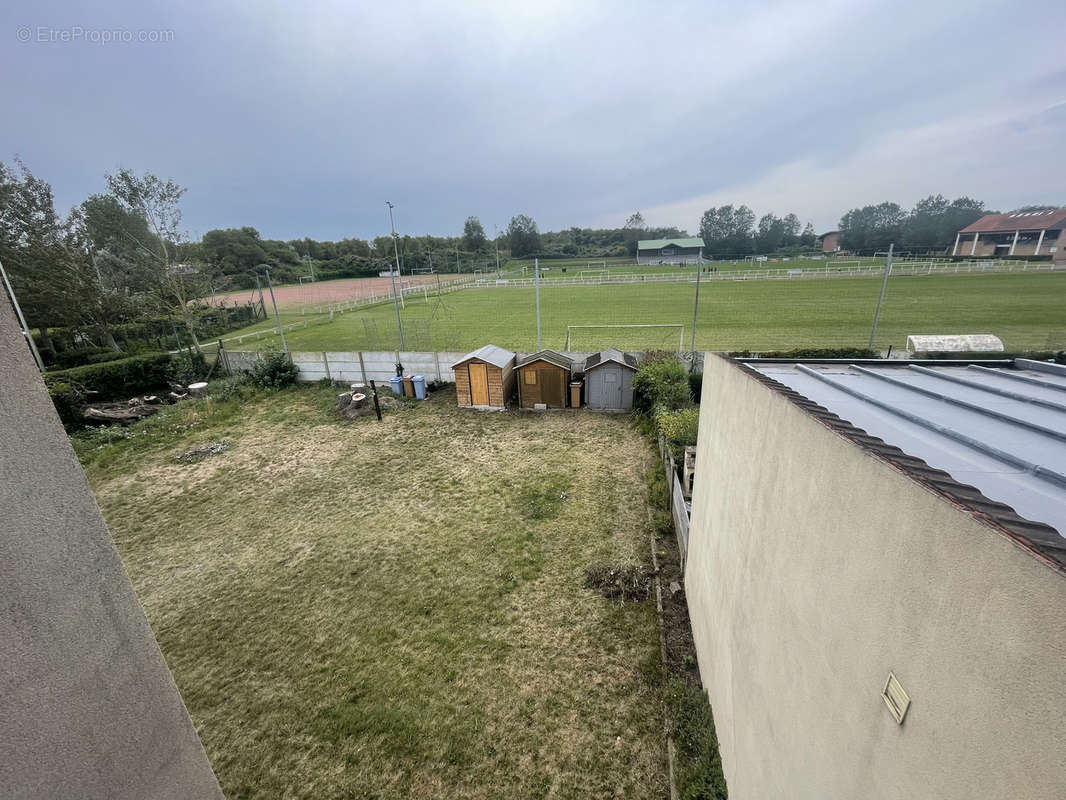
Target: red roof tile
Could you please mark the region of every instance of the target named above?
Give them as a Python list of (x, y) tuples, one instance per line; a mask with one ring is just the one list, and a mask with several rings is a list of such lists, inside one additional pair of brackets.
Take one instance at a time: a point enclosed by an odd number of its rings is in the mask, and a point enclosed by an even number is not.
[(1051, 211), (998, 214), (986, 215), (960, 231), (966, 233), (1012, 232), (1016, 230), (1027, 230), (1058, 229), (1066, 227), (1066, 207)]

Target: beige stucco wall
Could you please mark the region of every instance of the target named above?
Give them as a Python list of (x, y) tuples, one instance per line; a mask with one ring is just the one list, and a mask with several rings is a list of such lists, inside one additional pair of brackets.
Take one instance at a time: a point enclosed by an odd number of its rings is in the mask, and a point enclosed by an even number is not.
[(0, 796), (6, 800), (169, 800), (198, 800), (223, 796), (120, 560), (15, 320), (7, 295), (0, 289), (0, 521)]
[[(827, 428), (788, 401), (719, 357), (706, 357), (686, 586), (702, 677), (712, 703), (731, 800), (801, 799), (1066, 798), (1066, 577), (1028, 555), (1009, 540)], [(896, 725), (879, 695), (890, 670), (895, 672), (913, 701), (903, 726)]]

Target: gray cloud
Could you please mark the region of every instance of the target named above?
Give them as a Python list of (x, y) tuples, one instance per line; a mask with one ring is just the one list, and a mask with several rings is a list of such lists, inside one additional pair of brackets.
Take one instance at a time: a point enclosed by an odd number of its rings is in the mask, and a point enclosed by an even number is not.
[[(1058, 171), (1048, 168), (1055, 136), (1061, 141), (1066, 62), (1060, 43), (1066, 5), (1040, 0), (1027, 4), (1025, 25), (1003, 4), (887, 2), (600, 4), (540, 3), (516, 11), (498, 3), (292, 4), (222, 4), (206, 8), (120, 0), (102, 9), (73, 2), (0, 10), (2, 94), (8, 113), (0, 133), (0, 159), (19, 152), (36, 172), (52, 182), (61, 207), (103, 188), (102, 174), (120, 165), (155, 171), (187, 184), (186, 220), (191, 231), (252, 224), (271, 237), (375, 235), (386, 229), (383, 200), (394, 201), (403, 231), (455, 234), (469, 213), (502, 227), (513, 213), (528, 212), (544, 227), (620, 223), (628, 212), (643, 208), (650, 220), (694, 229), (700, 209), (713, 202), (747, 202), (760, 211), (794, 211), (828, 228), (849, 205), (891, 199), (908, 202), (930, 192), (977, 195), (994, 207), (1058, 199)], [(173, 30), (173, 41), (154, 43), (18, 42), (19, 26), (65, 29), (77, 24), (86, 29)]]

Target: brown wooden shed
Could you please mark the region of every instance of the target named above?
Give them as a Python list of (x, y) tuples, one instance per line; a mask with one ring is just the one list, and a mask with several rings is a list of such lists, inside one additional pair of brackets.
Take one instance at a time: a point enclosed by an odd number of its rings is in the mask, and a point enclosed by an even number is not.
[(514, 392), (515, 378), (514, 367), (515, 353), (493, 345), (487, 345), (467, 355), (452, 366), (456, 381), (458, 406), (482, 409), (503, 409)]
[(572, 361), (568, 357), (551, 350), (543, 350), (520, 359), (516, 366), (518, 388), (519, 406), (523, 408), (532, 408), (538, 404), (543, 404), (550, 408), (565, 408), (567, 404), (567, 390), (572, 368)]

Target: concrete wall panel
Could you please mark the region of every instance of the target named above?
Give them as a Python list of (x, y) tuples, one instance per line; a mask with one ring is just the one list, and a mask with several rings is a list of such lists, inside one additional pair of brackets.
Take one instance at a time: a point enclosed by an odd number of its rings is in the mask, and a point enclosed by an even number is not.
[[(705, 365), (686, 588), (701, 672), (713, 709), (732, 800), (775, 798), (911, 800), (922, 796), (941, 799), (1066, 797), (1066, 576), (1035, 559), (1003, 535), (832, 430), (731, 363), (709, 355)], [(879, 695), (891, 670), (913, 700), (904, 724), (898, 726)]]

